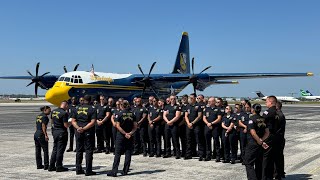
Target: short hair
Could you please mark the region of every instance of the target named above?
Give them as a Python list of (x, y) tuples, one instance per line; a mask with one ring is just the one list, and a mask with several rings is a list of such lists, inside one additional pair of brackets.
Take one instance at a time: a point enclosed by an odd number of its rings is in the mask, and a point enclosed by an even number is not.
[(42, 106), (41, 108), (40, 106), (40, 111), (42, 111), (42, 112), (48, 109), (50, 109), (50, 107), (48, 106)]
[(199, 96), (203, 98), (204, 98), (204, 95), (202, 94), (197, 95)]
[(219, 97), (216, 99), (220, 101), (223, 102), (223, 99)]
[(196, 97), (196, 94), (195, 93), (191, 93), (190, 96)]
[(247, 101), (246, 104), (247, 105), (250, 107), (251, 107), (251, 102), (249, 101)]
[(272, 103), (276, 104), (277, 103), (277, 99), (276, 96), (270, 95), (272, 96), (268, 96), (267, 99), (269, 99), (273, 102)]
[(91, 96), (90, 95), (86, 95), (82, 98), (85, 98), (83, 99), (89, 103), (91, 102)]

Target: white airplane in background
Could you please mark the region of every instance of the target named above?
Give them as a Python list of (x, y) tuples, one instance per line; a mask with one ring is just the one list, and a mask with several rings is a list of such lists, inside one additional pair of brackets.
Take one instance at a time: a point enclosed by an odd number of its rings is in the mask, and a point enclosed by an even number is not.
[[(301, 101), (296, 98), (291, 96), (276, 96), (277, 99), (282, 102), (298, 102)], [(256, 91), (256, 93), (260, 99), (265, 101), (266, 100), (268, 96), (266, 96), (261, 93), (261, 91)]]
[(309, 100), (320, 100), (320, 96), (314, 96), (311, 92), (307, 90), (305, 91), (301, 89), (300, 91), (302, 98)]

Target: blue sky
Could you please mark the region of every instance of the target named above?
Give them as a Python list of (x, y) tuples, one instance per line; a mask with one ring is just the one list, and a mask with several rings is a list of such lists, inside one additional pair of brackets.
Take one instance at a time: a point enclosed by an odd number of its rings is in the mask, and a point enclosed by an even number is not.
[[(62, 74), (64, 64), (70, 69), (79, 62), (81, 70), (90, 70), (91, 63), (95, 65), (95, 71), (123, 73), (139, 73), (137, 64), (141, 64), (144, 70), (148, 70), (153, 61), (158, 61), (153, 73), (169, 73), (172, 69), (182, 32), (188, 31), (190, 39), (190, 53), (196, 60), (196, 72), (200, 71), (207, 66), (213, 66), (208, 72), (314, 72), (316, 77), (308, 78), (264, 79), (252, 80), (241, 80), (239, 85), (222, 85), (212, 86), (204, 91), (204, 95), (229, 96), (254, 96), (253, 91), (260, 90), (266, 94), (286, 95), (290, 92), (298, 92), (300, 88), (305, 88), (316, 94), (320, 94), (319, 86), (320, 58), (320, 2), (315, 0), (303, 1), (288, 0), (284, 1), (149, 1), (39, 1), (24, 1), (13, 0), (9, 1), (1, 1), (0, 6), (0, 76), (13, 75), (27, 75), (26, 70), (34, 72), (36, 63), (41, 62), (40, 73), (49, 72), (56, 75)], [(30, 81), (10, 80), (0, 80), (0, 93), (18, 93), (33, 94), (34, 87), (25, 87)], [(192, 88), (188, 87), (183, 93), (190, 93)], [(39, 93), (44, 94), (45, 90)]]

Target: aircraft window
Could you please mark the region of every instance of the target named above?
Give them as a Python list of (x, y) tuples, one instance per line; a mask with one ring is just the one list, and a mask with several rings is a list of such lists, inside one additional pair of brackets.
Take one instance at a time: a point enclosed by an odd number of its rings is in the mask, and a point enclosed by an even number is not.
[(79, 83), (83, 83), (82, 79), (79, 79)]
[(81, 76), (77, 76), (80, 78), (81, 80)]
[(63, 81), (65, 77), (60, 77), (58, 81)]
[(71, 78), (67, 77), (63, 80), (66, 82), (70, 82), (70, 79)]
[(74, 75), (72, 75), (72, 78), (74, 78)]
[(76, 80), (75, 78), (74, 83), (78, 83), (79, 82), (77, 78)]
[(71, 82), (73, 83), (74, 82), (74, 78), (71, 78)]

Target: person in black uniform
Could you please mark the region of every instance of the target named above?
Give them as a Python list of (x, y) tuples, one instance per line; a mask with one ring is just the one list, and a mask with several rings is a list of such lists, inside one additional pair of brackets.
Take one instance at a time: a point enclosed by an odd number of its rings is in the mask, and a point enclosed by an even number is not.
[(275, 133), (276, 133), (277, 122), (279, 122), (276, 120), (277, 112), (276, 108), (277, 98), (274, 96), (268, 96), (266, 100), (266, 106), (268, 109), (264, 112), (262, 116), (265, 120), (265, 124), (266, 124), (268, 129), (269, 129), (270, 134), (268, 138), (264, 141), (269, 145), (269, 149), (264, 150), (263, 158), (262, 171), (262, 178), (265, 179), (273, 179), (274, 169), (274, 162), (273, 149), (276, 144), (273, 143)]
[(133, 114), (134, 113), (136, 120), (138, 124), (138, 128), (134, 136), (135, 143), (134, 148), (135, 153), (133, 154), (136, 154), (141, 151), (140, 150), (141, 145), (142, 145), (142, 149), (143, 155), (145, 158), (147, 155), (147, 144), (148, 124), (147, 115), (148, 113), (146, 108), (142, 106), (142, 102), (141, 98), (137, 98), (136, 101), (136, 107), (132, 109)]
[(246, 168), (247, 176), (248, 180), (258, 180), (262, 179), (262, 168), (263, 152), (264, 150), (269, 148), (268, 144), (264, 143), (265, 139), (269, 136), (269, 130), (265, 122), (264, 118), (260, 116), (261, 109), (261, 105), (259, 104), (253, 104), (251, 112), (253, 113), (250, 116), (248, 123), (247, 143), (245, 157), (244, 155), (244, 160)]
[(150, 153), (149, 157), (153, 157), (156, 153), (156, 157), (160, 157), (161, 155), (161, 121), (163, 120), (162, 115), (163, 117), (163, 110), (158, 107), (158, 102), (156, 98), (153, 98), (153, 102), (152, 106), (149, 107), (148, 114), (149, 127), (148, 128), (150, 144)]
[[(75, 130), (73, 126), (70, 126), (69, 129), (69, 148), (65, 151), (67, 152), (71, 152), (73, 151), (73, 147), (74, 141)], [(69, 104), (68, 115), (69, 113), (69, 120), (72, 116), (72, 114), (76, 112), (77, 102), (76, 97), (72, 97), (71, 100), (71, 104)]]
[[(52, 109), (48, 106), (44, 106), (40, 108), (40, 109), (42, 113), (41, 114), (37, 116), (36, 123), (36, 132), (34, 133), (35, 151), (36, 157), (36, 161), (37, 169), (43, 169), (47, 170), (49, 165), (49, 161), (48, 144), (49, 138), (47, 134), (47, 125), (49, 121), (48, 115), (50, 114), (51, 110)], [(42, 149), (44, 153), (44, 165), (42, 165), (42, 161), (41, 150)]]
[(220, 147), (219, 134), (219, 130), (221, 126), (221, 118), (222, 120), (221, 110), (215, 106), (215, 99), (214, 97), (210, 97), (208, 101), (209, 105), (209, 107), (206, 107), (203, 111), (203, 122), (205, 123), (204, 134), (205, 132), (206, 150), (206, 156), (205, 161), (210, 161), (212, 158), (212, 144), (211, 142), (213, 137), (214, 141), (214, 145), (216, 153), (216, 162), (220, 162)]
[[(222, 117), (225, 115), (225, 108), (228, 104), (225, 105), (223, 104), (224, 102), (222, 98), (218, 97), (217, 99), (216, 97), (216, 107), (220, 109), (220, 113)], [(219, 134), (219, 138), (221, 139), (219, 139), (221, 143), (220, 150), (220, 156), (221, 154), (220, 158), (223, 159), (224, 159), (224, 155), (223, 157), (224, 151), (224, 147), (222, 133), (223, 128), (222, 127), (220, 122), (220, 127), (218, 128)], [(213, 157), (214, 159), (214, 154), (216, 151), (214, 148)]]
[(179, 121), (178, 134), (181, 144), (181, 157), (185, 157), (187, 147), (186, 134), (186, 126), (185, 117), (185, 113), (188, 103), (188, 95), (183, 95), (182, 99), (181, 100), (181, 116)]
[(195, 139), (197, 146), (198, 144), (198, 149), (199, 161), (203, 161), (205, 157), (204, 152), (204, 136), (203, 129), (202, 112), (201, 105), (198, 103), (196, 103), (196, 99), (195, 94), (190, 94), (189, 99), (189, 103), (186, 109), (185, 115), (185, 119), (187, 126), (186, 130), (187, 142), (187, 147), (186, 154), (184, 159), (186, 160), (188, 159), (192, 159), (192, 139)]
[(63, 167), (63, 158), (64, 152), (66, 148), (68, 140), (68, 129), (70, 125), (68, 121), (69, 116), (67, 112), (68, 108), (68, 104), (67, 101), (63, 101), (62, 103), (61, 101), (60, 107), (56, 109), (51, 112), (51, 117), (53, 124), (52, 132), (54, 141), (53, 148), (50, 161), (50, 165), (48, 171), (52, 171), (56, 170), (56, 172), (59, 172), (68, 171), (68, 168)]
[(125, 159), (123, 171), (122, 175), (127, 175), (130, 167), (132, 151), (133, 149), (133, 138), (132, 136), (137, 129), (137, 124), (136, 119), (133, 112), (129, 109), (130, 107), (129, 102), (125, 100), (124, 100), (122, 104), (123, 110), (120, 112), (118, 117), (116, 117), (116, 126), (118, 130), (116, 141), (114, 162), (113, 163), (113, 167), (111, 172), (106, 175), (115, 177), (117, 176), (118, 168), (120, 162), (120, 158), (122, 153), (125, 153)]
[(180, 145), (178, 137), (178, 121), (181, 115), (181, 107), (176, 104), (176, 96), (172, 95), (170, 97), (170, 104), (165, 106), (163, 116), (164, 121), (166, 122), (165, 127), (165, 139), (166, 146), (165, 153), (163, 157), (163, 158), (167, 158), (172, 156), (171, 153), (170, 139), (172, 138), (174, 148), (176, 157), (176, 159), (180, 159), (181, 158)]
[(94, 131), (92, 131), (93, 126), (94, 127), (96, 119), (97, 119), (97, 115), (96, 111), (93, 106), (89, 105), (91, 100), (91, 96), (85, 94), (84, 99), (84, 104), (79, 106), (77, 109), (77, 111), (74, 115), (72, 119), (72, 124), (75, 128), (77, 130), (76, 133), (76, 173), (77, 175), (81, 174), (85, 174), (82, 168), (82, 165), (83, 153), (85, 149), (86, 155), (86, 171), (85, 173), (86, 176), (95, 175), (96, 173), (92, 171), (93, 149)]
[(285, 133), (286, 120), (285, 116), (282, 111), (282, 103), (278, 101), (276, 105), (277, 113), (276, 120), (279, 122), (275, 123), (279, 125), (276, 128), (275, 133), (274, 144), (275, 144), (274, 148), (274, 152), (275, 170), (275, 179), (278, 179), (285, 178), (284, 165), (284, 155), (283, 153), (285, 145), (285, 137), (284, 139)]
[[(231, 165), (232, 164), (235, 164), (235, 161), (237, 157), (237, 132), (235, 128), (235, 123), (236, 119), (231, 106), (226, 106), (225, 109), (225, 113), (223, 117), (222, 118), (222, 123), (221, 125), (223, 129), (222, 132), (222, 138), (224, 146), (224, 158), (223, 163), (229, 163), (231, 159)], [(230, 151), (231, 153), (231, 158), (230, 157)]]
[[(238, 120), (240, 132), (240, 137), (239, 135), (240, 141), (241, 159), (243, 160), (245, 156), (245, 149), (247, 142), (247, 127), (249, 119), (249, 117), (251, 113), (251, 105), (250, 101), (246, 101), (245, 100), (246, 104), (244, 104), (244, 112), (242, 114), (241, 119)], [(242, 162), (242, 165), (244, 165), (244, 162)]]
[[(100, 95), (100, 103), (96, 106), (97, 114), (96, 132), (97, 144), (97, 149), (93, 152), (96, 153), (100, 153), (104, 151), (107, 154), (111, 153), (110, 152), (110, 145), (107, 137), (107, 133), (109, 133), (107, 127), (107, 123), (111, 123), (108, 121), (110, 116), (110, 110), (106, 103), (105, 98), (103, 95)], [(106, 146), (105, 148), (104, 143), (106, 140)]]
[[(235, 104), (234, 116), (235, 120), (234, 125), (237, 131), (236, 136), (237, 141), (236, 144), (237, 142), (236, 148), (237, 146), (237, 152), (238, 150), (238, 144), (240, 140), (240, 132), (239, 121), (243, 121), (241, 120), (244, 119), (244, 113), (242, 107), (242, 105), (240, 104)], [(240, 156), (239, 158), (241, 164), (243, 161), (241, 155), (240, 153)], [(241, 150), (241, 144), (240, 146), (240, 152), (241, 154), (242, 153)]]
[[(111, 97), (108, 98), (108, 103), (109, 115), (107, 119), (106, 126), (106, 132), (105, 136), (106, 146), (106, 152), (104, 153), (109, 154), (110, 152), (114, 152), (115, 141), (114, 140), (112, 131), (113, 127), (113, 125), (111, 121), (111, 109), (115, 107), (114, 101), (115, 100)], [(119, 102), (123, 101), (123, 99), (122, 98), (118, 98)]]
[(118, 117), (121, 110), (122, 105), (121, 107), (121, 105), (122, 101), (121, 103), (118, 99), (118, 101), (116, 101), (116, 107), (112, 108), (111, 111), (112, 116), (111, 117), (111, 121), (113, 128), (112, 126), (113, 142), (116, 142), (116, 136), (117, 132), (116, 125), (117, 118), (115, 117)]

